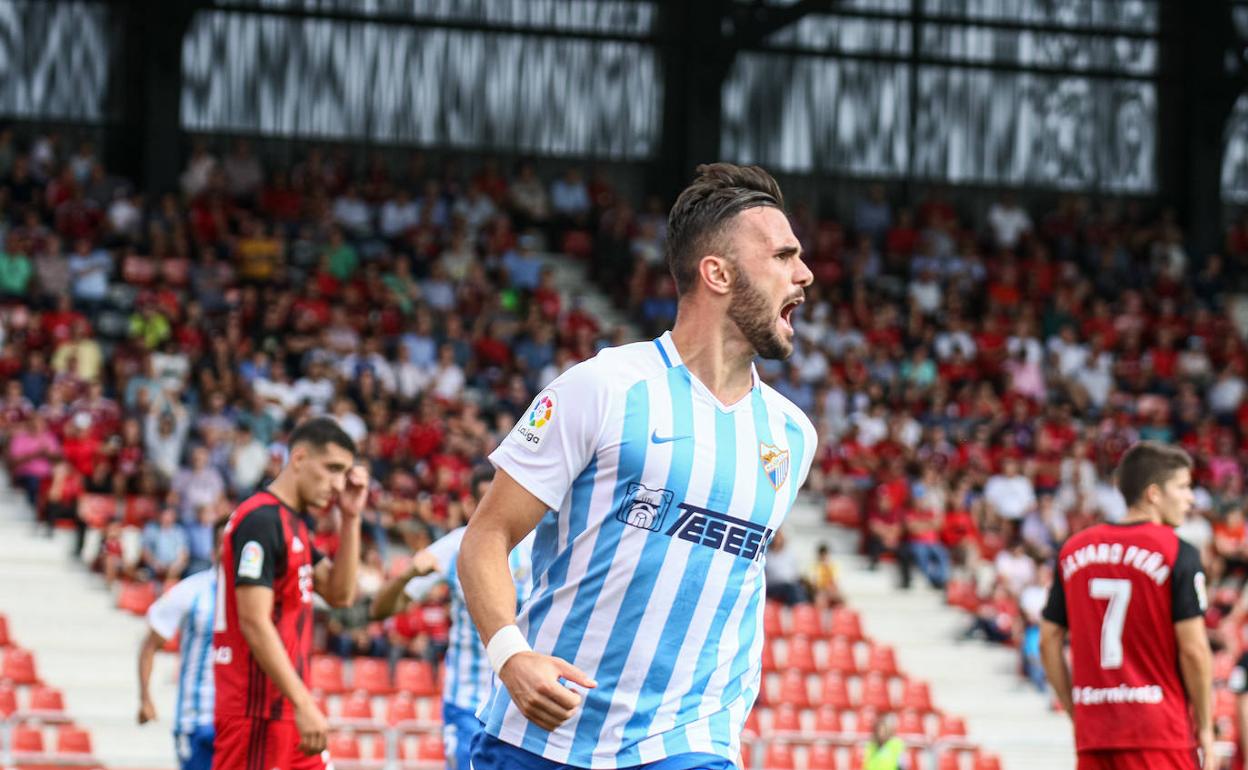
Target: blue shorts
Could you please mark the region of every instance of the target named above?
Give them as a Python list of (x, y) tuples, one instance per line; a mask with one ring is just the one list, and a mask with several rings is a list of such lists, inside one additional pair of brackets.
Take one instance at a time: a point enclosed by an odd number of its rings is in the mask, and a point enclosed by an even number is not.
[(484, 726), (472, 711), (444, 701), (442, 705), (443, 725), (443, 739), (447, 765), (447, 770), (467, 770), (471, 767), (470, 758), (473, 743), (478, 734), (482, 732)]
[[(482, 730), (473, 749), (471, 770), (579, 770), (573, 766), (554, 762), (501, 741)], [(735, 763), (720, 756), (702, 753), (691, 753), (670, 757), (654, 762), (619, 770), (737, 770)]]
[(211, 770), (213, 762), (215, 731), (214, 726), (200, 726), (191, 733), (174, 732), (175, 750), (178, 758), (180, 770)]

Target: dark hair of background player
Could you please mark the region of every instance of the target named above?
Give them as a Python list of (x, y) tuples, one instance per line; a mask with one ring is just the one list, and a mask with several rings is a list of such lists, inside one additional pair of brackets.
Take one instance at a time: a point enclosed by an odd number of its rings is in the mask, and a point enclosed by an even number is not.
[(1117, 485), (1128, 507), (1133, 507), (1141, 501), (1147, 488), (1154, 484), (1162, 486), (1170, 480), (1177, 471), (1185, 468), (1190, 470), (1193, 466), (1193, 461), (1185, 450), (1151, 441), (1142, 441), (1131, 447), (1121, 460), (1117, 472)]

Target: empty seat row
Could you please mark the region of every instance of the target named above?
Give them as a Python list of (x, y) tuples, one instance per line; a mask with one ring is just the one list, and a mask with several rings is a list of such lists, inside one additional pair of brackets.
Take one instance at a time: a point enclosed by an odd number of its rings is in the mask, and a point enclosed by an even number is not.
[(836, 671), (828, 671), (822, 674), (809, 674), (796, 670), (789, 670), (781, 674), (767, 674), (763, 676), (757, 702), (761, 705), (789, 704), (799, 708), (808, 708), (827, 704), (846, 709), (865, 705), (884, 711), (908, 709), (926, 713), (934, 710), (928, 686), (923, 682), (886, 677), (878, 672), (859, 677), (847, 677)]
[(359, 690), (344, 696), (322, 696), (319, 705), (332, 723), (342, 726), (349, 726), (368, 731), (379, 731), (387, 727), (400, 726), (427, 726), (440, 724), (442, 719), (440, 698), (432, 697), (414, 698), (405, 693), (388, 696), (374, 696), (363, 690)]
[(91, 740), (88, 731), (70, 724), (63, 724), (56, 728), (52, 741), (45, 740), (45, 732), (43, 726), (31, 724), (18, 724), (13, 726), (11, 733), (11, 747), (16, 759), (20, 762), (22, 758), (49, 754), (48, 747), (52, 749), (50, 753), (57, 755), (88, 756), (92, 754)]
[(441, 689), (433, 667), (429, 662), (406, 659), (397, 662), (392, 680), (389, 665), (384, 659), (360, 657), (353, 659), (349, 679), (343, 659), (322, 655), (313, 657), (308, 674), (308, 688), (328, 694), (339, 694), (355, 690), (362, 690), (370, 694), (388, 694), (396, 692), (404, 692), (414, 696), (430, 696), (439, 694)]
[(34, 685), (25, 688), (26, 694), (24, 707), (19, 701), (18, 689), (11, 685), (0, 683), (0, 721), (16, 715), (25, 718), (35, 718), (49, 722), (66, 720), (62, 693), (57, 689), (40, 685)]
[(843, 637), (833, 637), (829, 639), (813, 638), (802, 636), (767, 638), (763, 646), (763, 670), (775, 670), (783, 668), (794, 668), (809, 672), (827, 670), (836, 670), (845, 673), (874, 672), (896, 676), (899, 670), (893, 648), (887, 645), (877, 644), (854, 643)]
[(29, 651), (21, 648), (11, 646), (0, 651), (0, 684), (17, 685), (35, 685), (40, 683), (33, 654)]
[(388, 737), (380, 735), (365, 735), (349, 732), (338, 731), (330, 734), (328, 748), (337, 768), (380, 768), (389, 759), (398, 760), (403, 768), (412, 770), (425, 767), (442, 769), (445, 765), (445, 756), (441, 735), (431, 733), (407, 738), (400, 736), (394, 743), (395, 757), (389, 757)]
[[(762, 767), (766, 770), (859, 770), (863, 768), (865, 751), (862, 745), (844, 746), (821, 741), (807, 742), (776, 741), (768, 744), (762, 751)], [(917, 747), (907, 749), (908, 767), (912, 770), (1000, 770), (1000, 761), (996, 756), (968, 750), (948, 750), (933, 756), (930, 751)], [(745, 768), (754, 768), (755, 750), (749, 742), (742, 745), (741, 765)]]
[[(826, 705), (817, 709), (799, 709), (787, 704), (771, 709), (755, 709), (747, 719), (745, 730), (750, 734), (766, 738), (774, 736), (848, 734), (866, 735), (871, 732), (880, 716), (888, 713), (869, 707), (852, 710), (843, 710)], [(900, 736), (923, 740), (966, 738), (966, 729), (963, 720), (945, 715), (925, 714), (910, 710), (896, 712), (895, 732)]]
[(764, 634), (769, 638), (797, 635), (812, 638), (839, 637), (854, 641), (862, 640), (863, 636), (859, 616), (852, 610), (844, 608), (828, 611), (822, 611), (810, 604), (799, 604), (789, 608), (774, 602), (767, 602), (764, 611)]

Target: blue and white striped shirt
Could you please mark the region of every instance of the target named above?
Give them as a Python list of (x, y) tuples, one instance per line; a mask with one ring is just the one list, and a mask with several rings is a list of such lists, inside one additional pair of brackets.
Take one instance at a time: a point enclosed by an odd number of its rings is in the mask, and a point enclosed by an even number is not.
[[(444, 702), (476, 713), (492, 691), (494, 674), (474, 623), (468, 611), (457, 571), (459, 548), (467, 527), (461, 527), (445, 535), (426, 549), (437, 558), (438, 568), (433, 575), (447, 580), (451, 593), (451, 625), (446, 656), (443, 689)], [(516, 586), (518, 607), (527, 599), (532, 589), (532, 534), (523, 540), (509, 555), (509, 565)], [(410, 580), (404, 591), (413, 600), (420, 600), (430, 584), (426, 577)]]
[(149, 608), (146, 618), (150, 627), (163, 638), (170, 639), (180, 632), (180, 663), (178, 695), (174, 721), (175, 734), (190, 735), (198, 727), (213, 726), (215, 693), (213, 670), (212, 648), (217, 572), (215, 568), (197, 573), (181, 581), (167, 591)]
[(768, 542), (791, 508), (810, 467), (817, 439), (812, 423), (798, 408), (755, 376), (752, 390), (736, 404), (723, 405), (684, 365), (668, 333), (656, 340), (608, 349), (565, 373), (540, 394), (489, 459), (552, 509), (537, 527), (533, 553), (535, 589), (517, 621), (534, 650), (570, 661), (598, 682), (575, 715), (552, 733), (526, 721), (503, 688), (496, 688), (482, 715), (490, 735), (556, 762), (591, 768), (629, 767), (687, 753), (704, 752), (736, 759), (744, 721), (757, 696), (761, 675), (764, 556)]

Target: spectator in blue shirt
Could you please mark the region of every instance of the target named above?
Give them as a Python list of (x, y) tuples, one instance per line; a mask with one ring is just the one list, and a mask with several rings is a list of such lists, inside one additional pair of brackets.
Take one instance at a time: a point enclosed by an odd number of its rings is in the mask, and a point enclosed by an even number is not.
[(145, 526), (142, 537), (142, 554), (143, 566), (151, 575), (153, 579), (165, 581), (176, 581), (181, 577), (189, 562), (190, 552), (186, 533), (178, 523), (178, 512), (173, 506), (166, 506), (161, 511), (156, 521), (150, 522)]
[(67, 259), (71, 280), (71, 294), (76, 304), (87, 311), (94, 311), (102, 305), (107, 297), (110, 275), (113, 268), (113, 257), (104, 249), (93, 249), (90, 239), (79, 239), (76, 244), (74, 253)]

